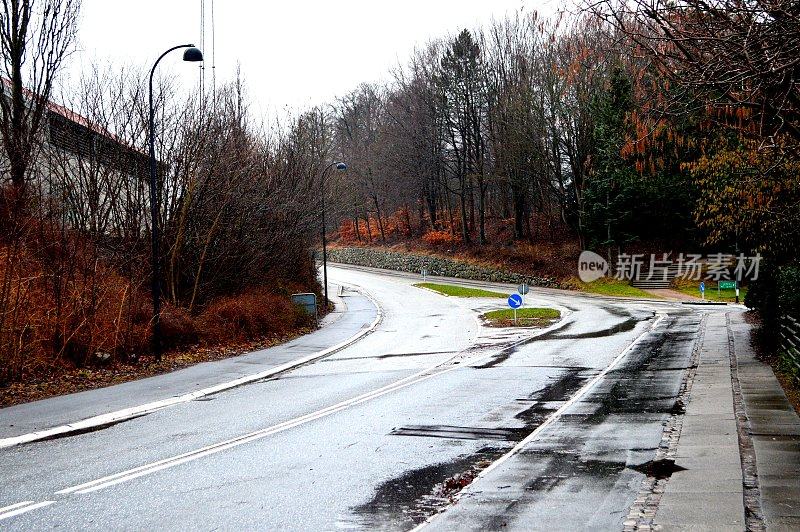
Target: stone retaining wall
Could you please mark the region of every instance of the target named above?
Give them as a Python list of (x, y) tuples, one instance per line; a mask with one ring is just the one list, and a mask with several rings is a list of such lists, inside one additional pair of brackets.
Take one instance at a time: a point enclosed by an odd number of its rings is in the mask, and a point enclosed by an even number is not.
[(532, 286), (559, 288), (559, 284), (554, 278), (526, 275), (478, 266), (462, 261), (437, 257), (402, 253), (370, 248), (335, 248), (328, 251), (329, 260), (333, 262), (407, 272), (419, 274), (424, 266), (430, 275), (515, 284), (526, 283)]

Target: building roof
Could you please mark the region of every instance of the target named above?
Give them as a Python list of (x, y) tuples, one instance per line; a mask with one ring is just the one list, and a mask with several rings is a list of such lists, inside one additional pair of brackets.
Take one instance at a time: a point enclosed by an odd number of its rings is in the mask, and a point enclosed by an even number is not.
[[(147, 153), (135, 147), (107, 129), (86, 117), (66, 107), (49, 100), (46, 105), (50, 142), (61, 148), (83, 155), (93, 154), (99, 157), (103, 163), (136, 173), (140, 173), (141, 167), (146, 163), (141, 159), (149, 157)], [(3, 86), (10, 90), (12, 82), (7, 78), (0, 76)], [(33, 91), (23, 87), (23, 93), (27, 99), (32, 99), (34, 95)], [(120, 158), (125, 159), (125, 163), (115, 160)]]

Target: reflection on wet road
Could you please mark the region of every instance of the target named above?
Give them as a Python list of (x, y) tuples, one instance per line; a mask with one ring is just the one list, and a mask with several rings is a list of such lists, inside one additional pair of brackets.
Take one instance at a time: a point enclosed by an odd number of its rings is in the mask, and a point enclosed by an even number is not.
[[(433, 529), (518, 529), (535, 522), (535, 529), (620, 529), (623, 517), (637, 495), (644, 477), (664, 478), (672, 473), (674, 464), (655, 461), (656, 452), (662, 443), (663, 426), (668, 417), (683, 414), (683, 407), (678, 398), (683, 376), (690, 365), (700, 324), (700, 315), (675, 312), (652, 334), (647, 337), (583, 399), (578, 402), (550, 428), (547, 435), (529, 445), (525, 450), (463, 493), (460, 501), (431, 524)], [(509, 489), (520, 476), (526, 479), (522, 489)], [(568, 382), (574, 381), (581, 373), (576, 372), (566, 377)]]

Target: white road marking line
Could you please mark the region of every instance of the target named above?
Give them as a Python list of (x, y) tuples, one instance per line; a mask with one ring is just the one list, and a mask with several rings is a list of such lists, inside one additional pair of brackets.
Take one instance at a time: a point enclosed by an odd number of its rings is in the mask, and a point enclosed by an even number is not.
[[(59, 495), (75, 493), (80, 494), (89, 493), (213, 454), (281, 432), (340, 411), (434, 377), (467, 366), (460, 364), (446, 365), (458, 356), (454, 357), (435, 366), (430, 367), (388, 385), (308, 414), (241, 436), (192, 451), (98, 479), (57, 491)], [(532, 338), (526, 337), (498, 350), (494, 350), (476, 359), (475, 363), (492, 357), (508, 349), (512, 349)], [(538, 332), (537, 336), (550, 330), (552, 326)]]
[(0, 515), (1, 515), (8, 511), (24, 506), (35, 503), (35, 501), (25, 501), (18, 503), (14, 504), (4, 507), (0, 508)]
[[(657, 318), (648, 329), (643, 332), (618, 355), (612, 361), (606, 368), (588, 382), (566, 402), (541, 423), (535, 430), (506, 453), (480, 472), (471, 482), (470, 486), (487, 475), (506, 461), (520, 452), (531, 442), (537, 438), (547, 427), (560, 418), (566, 410), (578, 401), (608, 373), (615, 368), (618, 364), (643, 338), (654, 330), (666, 315), (659, 313)], [(446, 508), (438, 513), (433, 515), (412, 529), (410, 532), (416, 532), (427, 526), (439, 516), (446, 512)], [(447, 507), (451, 506), (457, 502), (468, 487), (465, 487)]]
[(644, 337), (652, 331), (663, 320), (664, 316), (660, 315), (647, 330), (643, 332), (616, 357), (612, 361), (606, 368), (588, 382), (575, 394), (559, 408), (554, 412), (530, 434), (516, 445), (508, 452), (502, 456), (478, 474), (475, 479), (476, 480), (485, 476), (504, 462), (521, 451), (526, 445), (532, 441), (551, 424), (559, 418), (571, 406), (580, 399), (604, 377), (609, 372), (615, 368), (618, 364), (640, 341)]
[(25, 501), (25, 502), (10, 506), (0, 509), (0, 520), (2, 520), (16, 516), (30, 511), (44, 507), (54, 503), (56, 501), (44, 501), (39, 503), (33, 504), (36, 501)]
[(457, 368), (457, 366), (447, 368), (425, 375), (430, 369), (425, 370), (379, 389), (294, 419), (270, 427), (186, 453), (92, 481), (58, 491), (56, 494), (87, 493), (108, 487), (171, 467), (176, 466), (206, 456), (266, 437), (332, 414), (367, 401), (406, 387)]
[(0, 439), (0, 449), (6, 448), (50, 438), (60, 435), (124, 421), (168, 407), (187, 402), (269, 377), (324, 358), (349, 346), (376, 329), (383, 319), (383, 309), (371, 296), (366, 293), (361, 294), (372, 302), (377, 310), (375, 319), (369, 326), (337, 345), (270, 369), (254, 374), (182, 395), (84, 419), (76, 422), (18, 436)]

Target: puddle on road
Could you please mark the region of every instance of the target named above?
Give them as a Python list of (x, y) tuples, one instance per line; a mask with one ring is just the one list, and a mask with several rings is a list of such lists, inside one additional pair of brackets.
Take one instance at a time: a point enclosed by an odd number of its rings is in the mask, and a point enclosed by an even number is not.
[(531, 406), (516, 414), (515, 418), (525, 423), (523, 427), (501, 428), (471, 427), (436, 425), (421, 425), (396, 428), (390, 434), (394, 435), (458, 439), (476, 439), (499, 440), (508, 442), (506, 446), (486, 447), (476, 453), (460, 457), (452, 461), (412, 470), (385, 482), (377, 489), (371, 501), (353, 509), (356, 521), (350, 525), (371, 529), (406, 529), (415, 526), (450, 504), (457, 493), (471, 481), (482, 470), (537, 428), (556, 408), (553, 404), (568, 400), (590, 377), (584, 367), (569, 368), (550, 384), (530, 394), (524, 402), (534, 402)]
[(666, 479), (671, 477), (673, 473), (687, 470), (684, 467), (676, 465), (673, 459), (662, 459), (660, 460), (654, 460), (635, 466), (631, 466), (630, 468), (658, 480)]
[(623, 332), (632, 331), (641, 320), (631, 317), (623, 321), (608, 328), (595, 331), (591, 331), (583, 333), (567, 334), (556, 334), (552, 335), (548, 334), (542, 335), (541, 339), (591, 339), (611, 336)]
[(641, 319), (632, 316), (628, 313), (621, 311), (613, 311), (608, 312), (619, 317), (626, 317), (627, 319), (608, 328), (595, 331), (581, 333), (565, 334), (575, 323), (574, 321), (566, 321), (556, 328), (511, 345), (495, 354), (490, 360), (480, 365), (472, 366), (476, 369), (487, 369), (492, 368), (506, 361), (522, 347), (537, 341), (550, 340), (563, 340), (592, 339), (606, 337), (633, 330), (640, 321), (650, 320), (654, 316), (648, 316)]
[(607, 479), (617, 476), (627, 465), (623, 462), (582, 458), (578, 453), (567, 453), (552, 452), (539, 454), (539, 459), (548, 464), (546, 469), (539, 475), (524, 485), (524, 490), (540, 493), (551, 491), (564, 481), (577, 476), (599, 479)]
[(614, 316), (618, 317), (627, 318), (632, 317), (631, 313), (627, 310), (618, 307), (607, 305), (600, 305), (599, 308)]
[[(553, 333), (564, 330), (570, 327), (574, 323), (571, 321), (565, 321), (556, 328), (546, 333), (534, 336), (521, 341), (515, 342), (494, 354), (487, 362), (473, 367), (475, 369), (487, 369), (492, 368), (508, 360), (521, 347), (549, 336)], [(494, 347), (501, 347), (497, 344), (487, 343), (476, 344), (475, 348)]]
[(483, 469), (505, 452), (506, 448), (486, 447), (475, 453), (447, 462), (440, 463), (406, 472), (381, 484), (377, 489), (372, 499), (367, 503), (352, 509), (353, 514), (351, 522), (339, 521), (341, 528), (355, 527), (372, 530), (407, 530), (416, 526), (451, 503), (456, 493), (470, 482)]
[(533, 401), (532, 405), (516, 414), (515, 418), (524, 422), (526, 429), (529, 433), (536, 429), (546, 418), (556, 410), (551, 403), (558, 403), (566, 401), (579, 390), (587, 382), (591, 375), (587, 373), (586, 367), (569, 368), (552, 383), (530, 395), (526, 401)]

